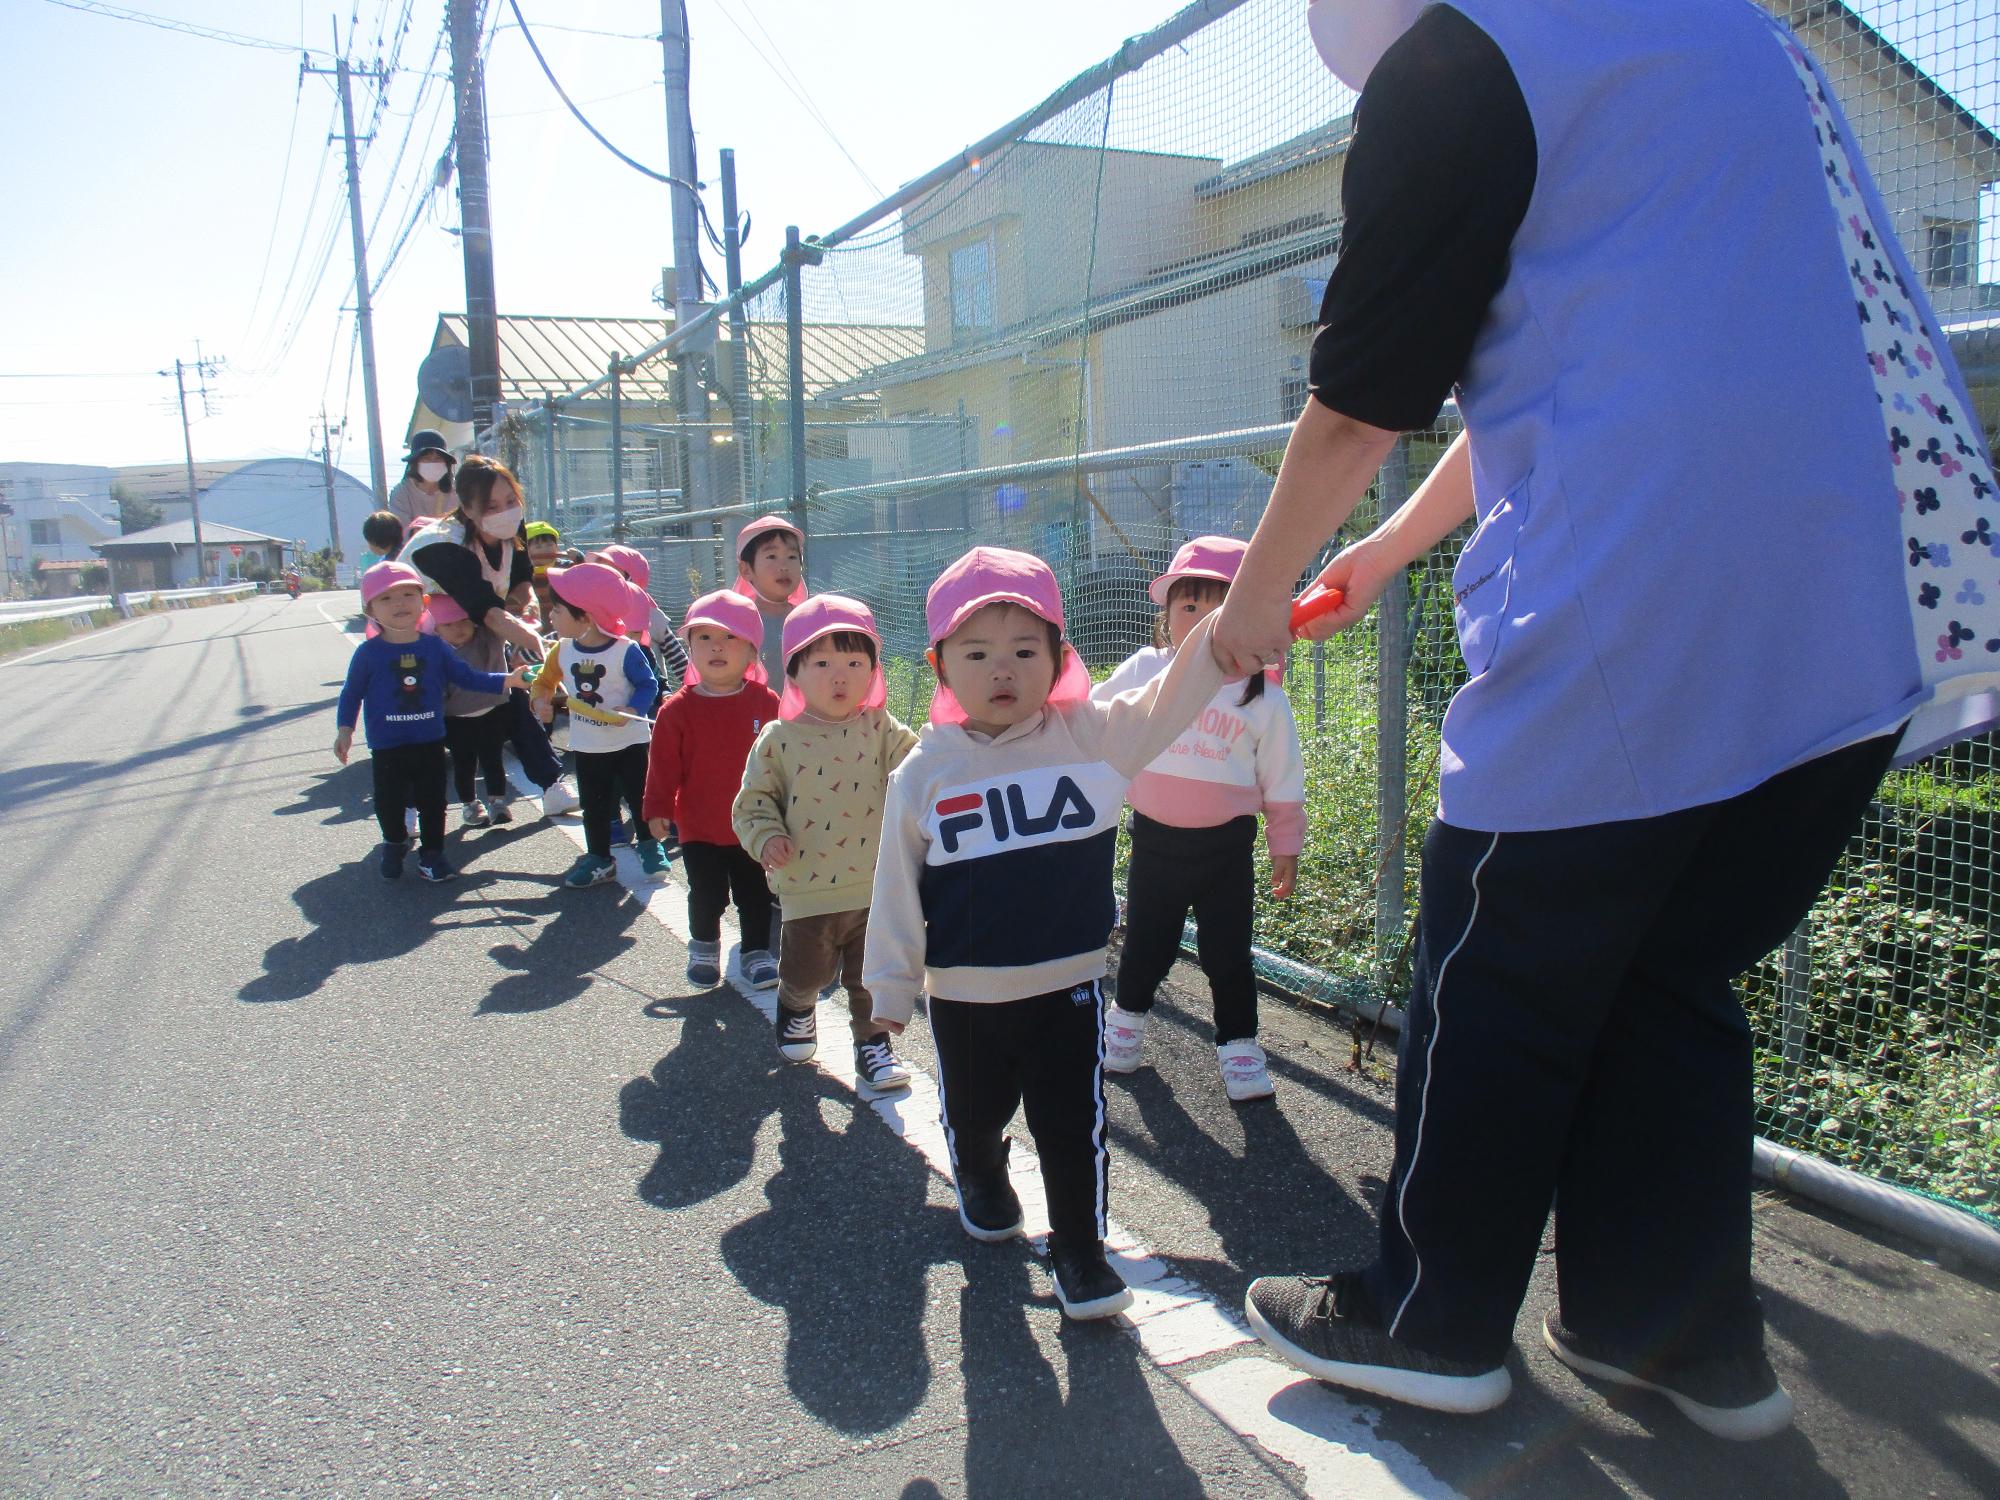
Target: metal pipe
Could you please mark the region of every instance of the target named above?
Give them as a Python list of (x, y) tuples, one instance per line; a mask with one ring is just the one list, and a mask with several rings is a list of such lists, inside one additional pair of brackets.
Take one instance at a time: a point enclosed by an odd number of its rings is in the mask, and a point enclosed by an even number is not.
[(1754, 1143), (1753, 1174), (1763, 1180), (1878, 1227), (1907, 1237), (1988, 1272), (2000, 1272), (2000, 1231), (1969, 1213), (1758, 1138)]
[[(1377, 609), (1376, 862), (1374, 941), (1378, 983), (1385, 984), (1394, 951), (1402, 941), (1407, 925), (1405, 890), (1407, 849), (1405, 835), (1409, 812), (1407, 765), (1407, 681), (1410, 625), (1408, 569), (1399, 569), (1382, 595)], [(1399, 437), (1378, 476), (1379, 518), (1395, 514), (1410, 494), (1410, 446), (1408, 436)]]
[(615, 350), (609, 364), (608, 375), (611, 393), (611, 490), (613, 502), (613, 535), (615, 540), (622, 541), (625, 535), (622, 450), (622, 360)]
[(802, 293), (802, 263), (804, 258), (798, 227), (787, 226), (785, 254), (788, 369), (787, 383), (788, 425), (793, 519), (803, 534), (807, 528), (806, 495), (805, 410)]

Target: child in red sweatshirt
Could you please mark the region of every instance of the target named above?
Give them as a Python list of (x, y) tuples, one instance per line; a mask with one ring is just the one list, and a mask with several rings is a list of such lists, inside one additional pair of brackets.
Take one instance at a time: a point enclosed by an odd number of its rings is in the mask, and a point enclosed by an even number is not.
[(690, 942), (687, 980), (705, 990), (721, 983), (720, 917), (733, 897), (743, 941), (741, 957), (744, 978), (756, 988), (777, 983), (777, 966), (768, 946), (775, 904), (761, 865), (742, 848), (732, 827), (732, 809), (752, 746), (762, 725), (778, 717), (779, 699), (766, 683), (759, 657), (765, 624), (756, 604), (739, 594), (719, 590), (691, 603), (681, 630), (690, 662), (685, 685), (666, 700), (655, 720), (642, 810), (656, 839), (671, 822), (678, 827), (689, 885)]

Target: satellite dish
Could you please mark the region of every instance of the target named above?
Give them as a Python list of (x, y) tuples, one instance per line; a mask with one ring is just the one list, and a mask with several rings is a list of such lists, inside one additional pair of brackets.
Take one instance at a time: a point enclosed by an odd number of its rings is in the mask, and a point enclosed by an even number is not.
[(469, 350), (462, 345), (448, 344), (435, 349), (421, 363), (417, 377), (420, 398), (428, 408), (447, 423), (466, 423), (474, 417)]

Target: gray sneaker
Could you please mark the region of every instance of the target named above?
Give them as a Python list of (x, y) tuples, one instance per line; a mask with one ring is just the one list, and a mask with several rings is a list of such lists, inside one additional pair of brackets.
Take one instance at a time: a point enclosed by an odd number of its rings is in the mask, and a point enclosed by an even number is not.
[(1664, 1395), (1693, 1423), (1711, 1435), (1734, 1441), (1756, 1440), (1774, 1435), (1791, 1425), (1796, 1407), (1760, 1348), (1735, 1355), (1651, 1369), (1578, 1338), (1553, 1311), (1545, 1317), (1543, 1333), (1546, 1346), (1559, 1361), (1585, 1377)]
[(1391, 1337), (1362, 1289), (1358, 1271), (1326, 1277), (1264, 1277), (1253, 1282), (1245, 1297), (1245, 1312), (1253, 1330), (1264, 1343), (1298, 1369), (1328, 1383), (1433, 1410), (1465, 1414), (1482, 1412), (1501, 1405), (1511, 1392), (1511, 1377), (1503, 1364), (1489, 1368), (1428, 1354)]

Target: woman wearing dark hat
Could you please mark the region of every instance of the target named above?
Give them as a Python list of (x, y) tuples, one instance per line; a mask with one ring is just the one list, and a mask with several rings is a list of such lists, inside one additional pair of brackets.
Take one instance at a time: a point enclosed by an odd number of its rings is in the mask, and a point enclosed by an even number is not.
[(404, 477), (393, 487), (386, 507), (400, 519), (407, 530), (412, 530), (429, 520), (450, 513), (454, 507), (452, 475), (455, 461), (447, 449), (443, 434), (434, 429), (421, 429), (411, 435)]

